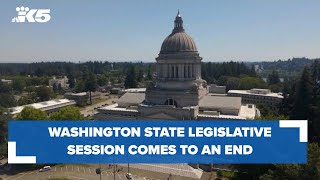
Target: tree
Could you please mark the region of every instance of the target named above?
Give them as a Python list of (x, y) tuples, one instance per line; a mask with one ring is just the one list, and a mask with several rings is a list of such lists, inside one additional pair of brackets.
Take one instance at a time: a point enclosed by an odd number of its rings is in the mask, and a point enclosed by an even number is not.
[(69, 72), (67, 76), (68, 80), (69, 88), (74, 88), (75, 86), (75, 82), (76, 84), (74, 74), (75, 73), (71, 72), (70, 73)]
[(293, 106), (290, 115), (290, 119), (308, 119), (309, 116), (311, 112), (312, 92), (313, 89), (309, 69), (308, 67), (305, 67), (303, 71), (302, 75), (297, 85), (296, 89), (295, 89)]
[(139, 69), (137, 78), (137, 82), (141, 82), (143, 80), (143, 76), (144, 74), (142, 69)]
[(2, 83), (4, 82), (0, 81), (0, 93), (10, 93), (12, 89), (11, 85), (7, 83)]
[(25, 96), (20, 97), (18, 101), (17, 102), (18, 105), (21, 106), (23, 105), (35, 103), (37, 99), (37, 97), (35, 93), (31, 93), (29, 94), (28, 94)]
[(82, 120), (84, 118), (82, 114), (81, 116), (80, 109), (77, 107), (69, 106), (71, 107), (66, 107), (61, 109), (57, 112), (55, 112), (50, 115), (50, 119), (55, 120)]
[(79, 93), (84, 91), (85, 89), (85, 84), (83, 80), (77, 80), (75, 88), (75, 92)]
[(97, 85), (96, 76), (90, 71), (88, 74), (88, 75), (85, 82), (85, 90), (88, 91), (89, 91), (90, 104), (91, 103), (92, 105), (92, 97), (91, 95), (92, 91), (95, 91), (97, 87)]
[(318, 168), (320, 164), (320, 147), (315, 143), (309, 143), (308, 146), (308, 163), (306, 164), (289, 164), (275, 165), (275, 169), (269, 169), (268, 172), (260, 176), (259, 180), (284, 180), (282, 179), (289, 180), (318, 180), (320, 177), (320, 171)]
[(0, 106), (3, 107), (8, 108), (16, 105), (16, 102), (14, 96), (10, 93), (0, 93)]
[(13, 90), (20, 92), (24, 91), (23, 90), (26, 86), (26, 85), (25, 81), (21, 78), (15, 78), (12, 83), (12, 86)]
[(48, 87), (44, 86), (41, 86), (37, 88), (36, 91), (38, 97), (40, 101), (48, 101), (53, 94), (52, 90)]
[(137, 87), (136, 74), (135, 69), (133, 65), (131, 65), (127, 71), (127, 72), (124, 85), (126, 89), (127, 88), (135, 88)]
[(22, 113), (18, 114), (17, 119), (22, 120), (47, 120), (48, 118), (47, 114), (44, 112), (38, 109), (34, 109), (36, 108), (30, 106), (26, 106), (21, 112)]
[(239, 89), (248, 90), (254, 88), (267, 88), (267, 86), (265, 82), (260, 78), (255, 77), (251, 77), (245, 76), (246, 77), (241, 77), (240, 80)]
[(228, 79), (227, 77), (226, 87), (227, 91), (229, 90), (238, 89), (240, 81), (239, 78), (233, 77), (229, 77)]
[(277, 84), (281, 82), (280, 81), (278, 73), (276, 70), (273, 70), (271, 74), (268, 75), (267, 81), (269, 85)]
[(107, 83), (108, 82), (106, 77), (103, 75), (99, 75), (101, 76), (98, 76), (97, 80), (97, 84), (100, 86), (105, 86)]
[(3, 155), (7, 155), (7, 145), (8, 129), (8, 125), (7, 127), (8, 121), (8, 116), (2, 115), (0, 115), (0, 156)]
[(152, 76), (153, 78), (152, 73), (151, 65), (149, 65), (148, 68), (147, 74), (147, 78), (148, 80), (152, 80)]

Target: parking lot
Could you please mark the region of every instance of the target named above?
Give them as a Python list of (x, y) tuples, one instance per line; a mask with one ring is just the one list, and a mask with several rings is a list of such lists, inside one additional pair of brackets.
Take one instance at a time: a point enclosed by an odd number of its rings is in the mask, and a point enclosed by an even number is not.
[[(25, 172), (10, 176), (8, 175), (1, 175), (0, 177), (5, 180), (43, 180), (59, 178), (63, 178), (73, 180), (98, 180), (100, 179), (100, 175), (96, 174), (95, 169), (99, 167), (99, 165), (56, 165), (58, 166), (53, 166), (51, 170), (43, 172), (39, 172), (39, 170)], [(105, 165), (101, 167), (103, 171), (101, 174), (101, 179), (104, 180), (113, 180), (114, 176), (113, 169), (106, 165)], [(115, 179), (118, 180), (126, 180), (125, 173), (127, 172), (121, 171), (115, 173)], [(133, 174), (133, 179), (136, 180), (152, 180), (152, 179), (145, 177), (139, 177)]]

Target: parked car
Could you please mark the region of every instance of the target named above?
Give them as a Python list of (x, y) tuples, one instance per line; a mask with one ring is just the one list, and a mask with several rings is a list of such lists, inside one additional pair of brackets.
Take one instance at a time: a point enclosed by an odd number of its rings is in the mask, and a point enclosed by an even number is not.
[(51, 170), (51, 167), (49, 166), (45, 166), (39, 170), (39, 172), (43, 172)]
[(133, 180), (132, 175), (131, 173), (127, 173), (126, 176), (127, 180)]

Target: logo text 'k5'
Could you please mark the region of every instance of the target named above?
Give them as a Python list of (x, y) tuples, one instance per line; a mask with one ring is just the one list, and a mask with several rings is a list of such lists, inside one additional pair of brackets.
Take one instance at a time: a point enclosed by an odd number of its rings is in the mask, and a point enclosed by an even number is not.
[(13, 22), (36, 22), (43, 23), (48, 22), (51, 18), (50, 13), (50, 9), (29, 9), (29, 7), (25, 7), (21, 6), (22, 7), (17, 7), (16, 10), (18, 12), (18, 16), (13, 18), (12, 21)]

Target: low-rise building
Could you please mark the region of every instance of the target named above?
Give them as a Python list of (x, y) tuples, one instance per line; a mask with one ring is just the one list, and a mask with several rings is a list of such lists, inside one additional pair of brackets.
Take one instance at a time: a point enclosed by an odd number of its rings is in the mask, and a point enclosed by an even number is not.
[[(66, 93), (64, 94), (64, 98), (71, 100), (74, 100), (75, 101), (77, 105), (84, 105), (88, 102), (90, 101), (90, 97), (88, 92), (82, 92), (80, 93)], [(91, 94), (91, 98), (92, 100), (99, 99), (101, 97), (101, 93), (99, 92), (92, 92)]]
[(145, 93), (146, 92), (146, 88), (130, 88), (128, 89), (123, 89), (119, 90), (118, 94), (121, 95), (122, 95), (128, 92), (133, 93)]
[(12, 80), (2, 79), (1, 78), (1, 82), (7, 84), (12, 84)]
[(226, 86), (219, 86), (215, 84), (210, 84), (209, 87), (209, 93), (218, 94), (225, 94), (226, 92)]
[(68, 79), (65, 75), (63, 78), (56, 79), (58, 78), (54, 77), (52, 78), (54, 79), (50, 79), (49, 82), (49, 86), (53, 87), (54, 86), (59, 87), (59, 86), (63, 89), (67, 89), (69, 88)]
[(274, 93), (269, 89), (253, 89), (249, 90), (229, 90), (227, 94), (228, 96), (237, 97), (241, 97), (242, 99), (242, 103), (247, 104), (261, 104), (266, 106), (272, 109), (273, 110), (278, 110), (279, 106), (282, 101), (283, 97), (281, 93)]
[(207, 95), (199, 101), (199, 105), (195, 106), (189, 106), (181, 108), (178, 108), (173, 105), (166, 104), (162, 105), (149, 105), (144, 103), (146, 97), (145, 93), (130, 93), (126, 93), (117, 100), (115, 104), (103, 107), (98, 110), (98, 114), (95, 115), (95, 119), (106, 119), (110, 120), (115, 119), (200, 119), (207, 119), (205, 120), (214, 119), (238, 119), (242, 120), (247, 119), (253, 119), (260, 116), (260, 112), (259, 111), (254, 104), (248, 104), (242, 105), (240, 97), (216, 96)]
[(73, 106), (77, 103), (73, 100), (65, 99), (54, 99), (56, 100), (52, 100), (36, 103), (20, 106), (9, 108), (10, 114), (13, 116), (15, 116), (20, 113), (26, 106), (30, 106), (36, 109), (39, 109), (49, 114), (53, 112), (57, 111), (61, 108), (69, 106)]

